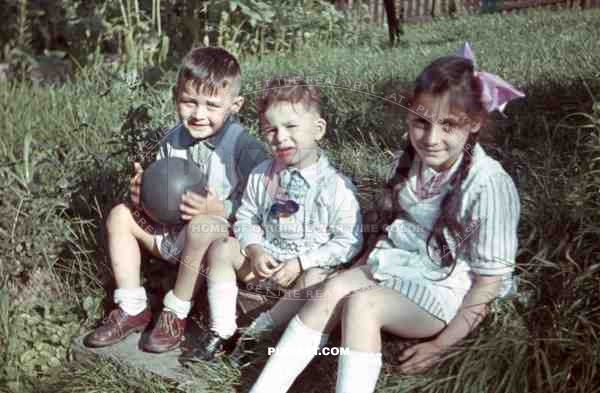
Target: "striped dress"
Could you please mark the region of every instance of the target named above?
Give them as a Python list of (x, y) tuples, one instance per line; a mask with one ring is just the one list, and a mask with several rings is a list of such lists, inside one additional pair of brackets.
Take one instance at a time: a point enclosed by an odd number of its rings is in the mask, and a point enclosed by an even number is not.
[[(495, 275), (504, 277), (503, 297), (511, 288), (517, 245), (517, 229), (520, 211), (519, 197), (513, 181), (498, 162), (487, 155), (478, 143), (474, 150), (471, 169), (461, 184), (461, 198), (459, 212), (464, 231), (453, 239), (446, 230), (444, 235), (449, 247), (446, 251), (433, 248), (433, 240), (427, 253), (427, 239), (440, 213), (440, 204), (450, 187), (449, 180), (459, 167), (463, 156), (445, 172), (437, 172), (425, 165), (416, 158), (409, 172), (409, 179), (398, 195), (399, 202), (408, 218), (399, 218), (387, 227), (387, 238), (378, 242), (368, 259), (372, 274), (380, 286), (395, 289), (419, 306), (436, 317), (447, 323), (455, 317), (465, 295), (471, 287), (473, 274), (486, 275)], [(439, 261), (444, 253), (451, 253), (457, 262), (454, 271), (441, 267)], [(455, 252), (457, 245), (468, 240), (470, 260)]]

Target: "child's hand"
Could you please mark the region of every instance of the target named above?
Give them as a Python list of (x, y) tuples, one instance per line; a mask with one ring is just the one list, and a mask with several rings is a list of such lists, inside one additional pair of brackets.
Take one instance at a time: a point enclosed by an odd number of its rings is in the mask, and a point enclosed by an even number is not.
[(137, 207), (140, 203), (140, 197), (141, 181), (143, 170), (141, 166), (138, 162), (134, 162), (134, 175), (130, 181), (130, 197), (133, 204)]
[(250, 261), (251, 266), (256, 275), (262, 278), (268, 278), (281, 269), (283, 266), (270, 255), (264, 251), (264, 249), (259, 245), (252, 245), (248, 247), (248, 257)]
[(286, 288), (290, 286), (300, 275), (302, 271), (300, 261), (297, 257), (292, 259), (281, 262), (283, 266), (279, 271), (272, 276), (272, 280), (276, 282), (279, 285)]
[(182, 220), (186, 221), (190, 220), (193, 216), (204, 214), (216, 215), (224, 217), (226, 214), (223, 202), (216, 198), (214, 194), (211, 190), (208, 190), (206, 196), (190, 191), (187, 191), (182, 197), (182, 201), (180, 205), (180, 209)]
[(402, 363), (400, 369), (403, 373), (410, 374), (415, 374), (426, 370), (436, 363), (440, 361), (441, 356), (443, 353), (443, 348), (435, 343), (433, 340), (413, 345), (403, 351), (399, 358)]

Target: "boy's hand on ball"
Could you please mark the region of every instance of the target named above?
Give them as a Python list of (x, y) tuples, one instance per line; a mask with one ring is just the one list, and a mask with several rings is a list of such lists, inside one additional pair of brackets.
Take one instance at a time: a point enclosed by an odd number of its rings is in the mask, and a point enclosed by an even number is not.
[(216, 215), (221, 216), (226, 218), (226, 213), (224, 204), (221, 200), (217, 198), (215, 193), (209, 188), (207, 188), (206, 193), (206, 200), (207, 212), (212, 215)]
[(182, 220), (186, 221), (191, 219), (194, 215), (207, 214), (225, 216), (225, 209), (222, 202), (215, 197), (213, 193), (209, 190), (206, 196), (190, 191), (187, 191), (182, 197), (182, 201), (180, 205), (180, 209)]
[(134, 162), (134, 175), (130, 181), (130, 194), (131, 200), (134, 206), (139, 206), (140, 202), (140, 197), (141, 181), (143, 170), (141, 166), (138, 162)]
[(297, 257), (289, 260), (283, 261), (281, 264), (283, 267), (272, 276), (272, 280), (282, 287), (289, 287), (300, 275), (302, 271), (300, 261)]

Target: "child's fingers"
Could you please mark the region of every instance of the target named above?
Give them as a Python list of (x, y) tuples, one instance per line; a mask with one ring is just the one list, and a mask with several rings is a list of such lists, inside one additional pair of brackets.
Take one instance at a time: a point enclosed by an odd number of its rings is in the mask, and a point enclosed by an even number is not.
[[(280, 266), (277, 271), (277, 272), (271, 277), (275, 279), (278, 284), (284, 287), (288, 287), (294, 280), (294, 279), (290, 273), (285, 269), (284, 269)], [(285, 264), (281, 264), (282, 267)]]
[(416, 352), (418, 350), (417, 345), (414, 345), (404, 350), (401, 354), (398, 359), (399, 361), (403, 362), (412, 357)]
[(270, 269), (275, 270), (279, 270), (284, 264), (277, 261), (273, 258), (271, 257), (267, 257), (267, 265)]
[(276, 280), (279, 284), (285, 277), (285, 276), (284, 272), (280, 270), (281, 271), (278, 271), (272, 275), (272, 279)]
[(203, 211), (194, 207), (190, 206), (186, 204), (180, 204), (180, 213), (185, 214), (191, 216), (202, 214), (203, 214)]
[(287, 286), (288, 282), (288, 278), (285, 273), (285, 272), (280, 270), (271, 277), (271, 279), (277, 283), (279, 285), (284, 287)]
[(271, 280), (275, 282), (275, 283), (281, 287), (286, 287), (285, 282), (283, 279), (277, 278), (273, 278), (272, 276)]
[(191, 201), (203, 202), (207, 199), (202, 195), (192, 191), (186, 191), (183, 195), (183, 196)]
[(141, 173), (136, 173), (130, 180), (130, 186), (140, 186), (141, 184)]
[(207, 199), (211, 198), (215, 198), (216, 195), (212, 188), (211, 189), (208, 185), (205, 189), (206, 197)]
[(201, 209), (206, 210), (206, 199), (202, 196), (198, 194), (191, 192), (186, 192), (182, 197), (182, 201), (187, 204), (197, 209)]
[(143, 170), (140, 163), (136, 162), (133, 163), (134, 168), (134, 172), (137, 174), (139, 174), (143, 172)]
[(262, 277), (267, 278), (271, 276), (271, 274), (266, 265), (266, 261), (263, 259), (261, 259), (256, 265), (256, 269), (258, 274)]
[(415, 374), (425, 370), (430, 367), (433, 363), (433, 359), (424, 356), (419, 354), (417, 354), (407, 362), (401, 365), (400, 369), (402, 373), (409, 374)]

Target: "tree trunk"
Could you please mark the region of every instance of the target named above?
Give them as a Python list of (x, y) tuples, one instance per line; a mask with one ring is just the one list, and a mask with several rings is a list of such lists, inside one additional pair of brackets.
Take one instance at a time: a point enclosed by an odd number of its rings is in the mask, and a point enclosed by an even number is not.
[(395, 0), (384, 0), (384, 4), (385, 10), (387, 16), (388, 28), (389, 36), (391, 45), (394, 46), (399, 37), (402, 33), (401, 27), (399, 19), (399, 15), (398, 11), (395, 6)]

